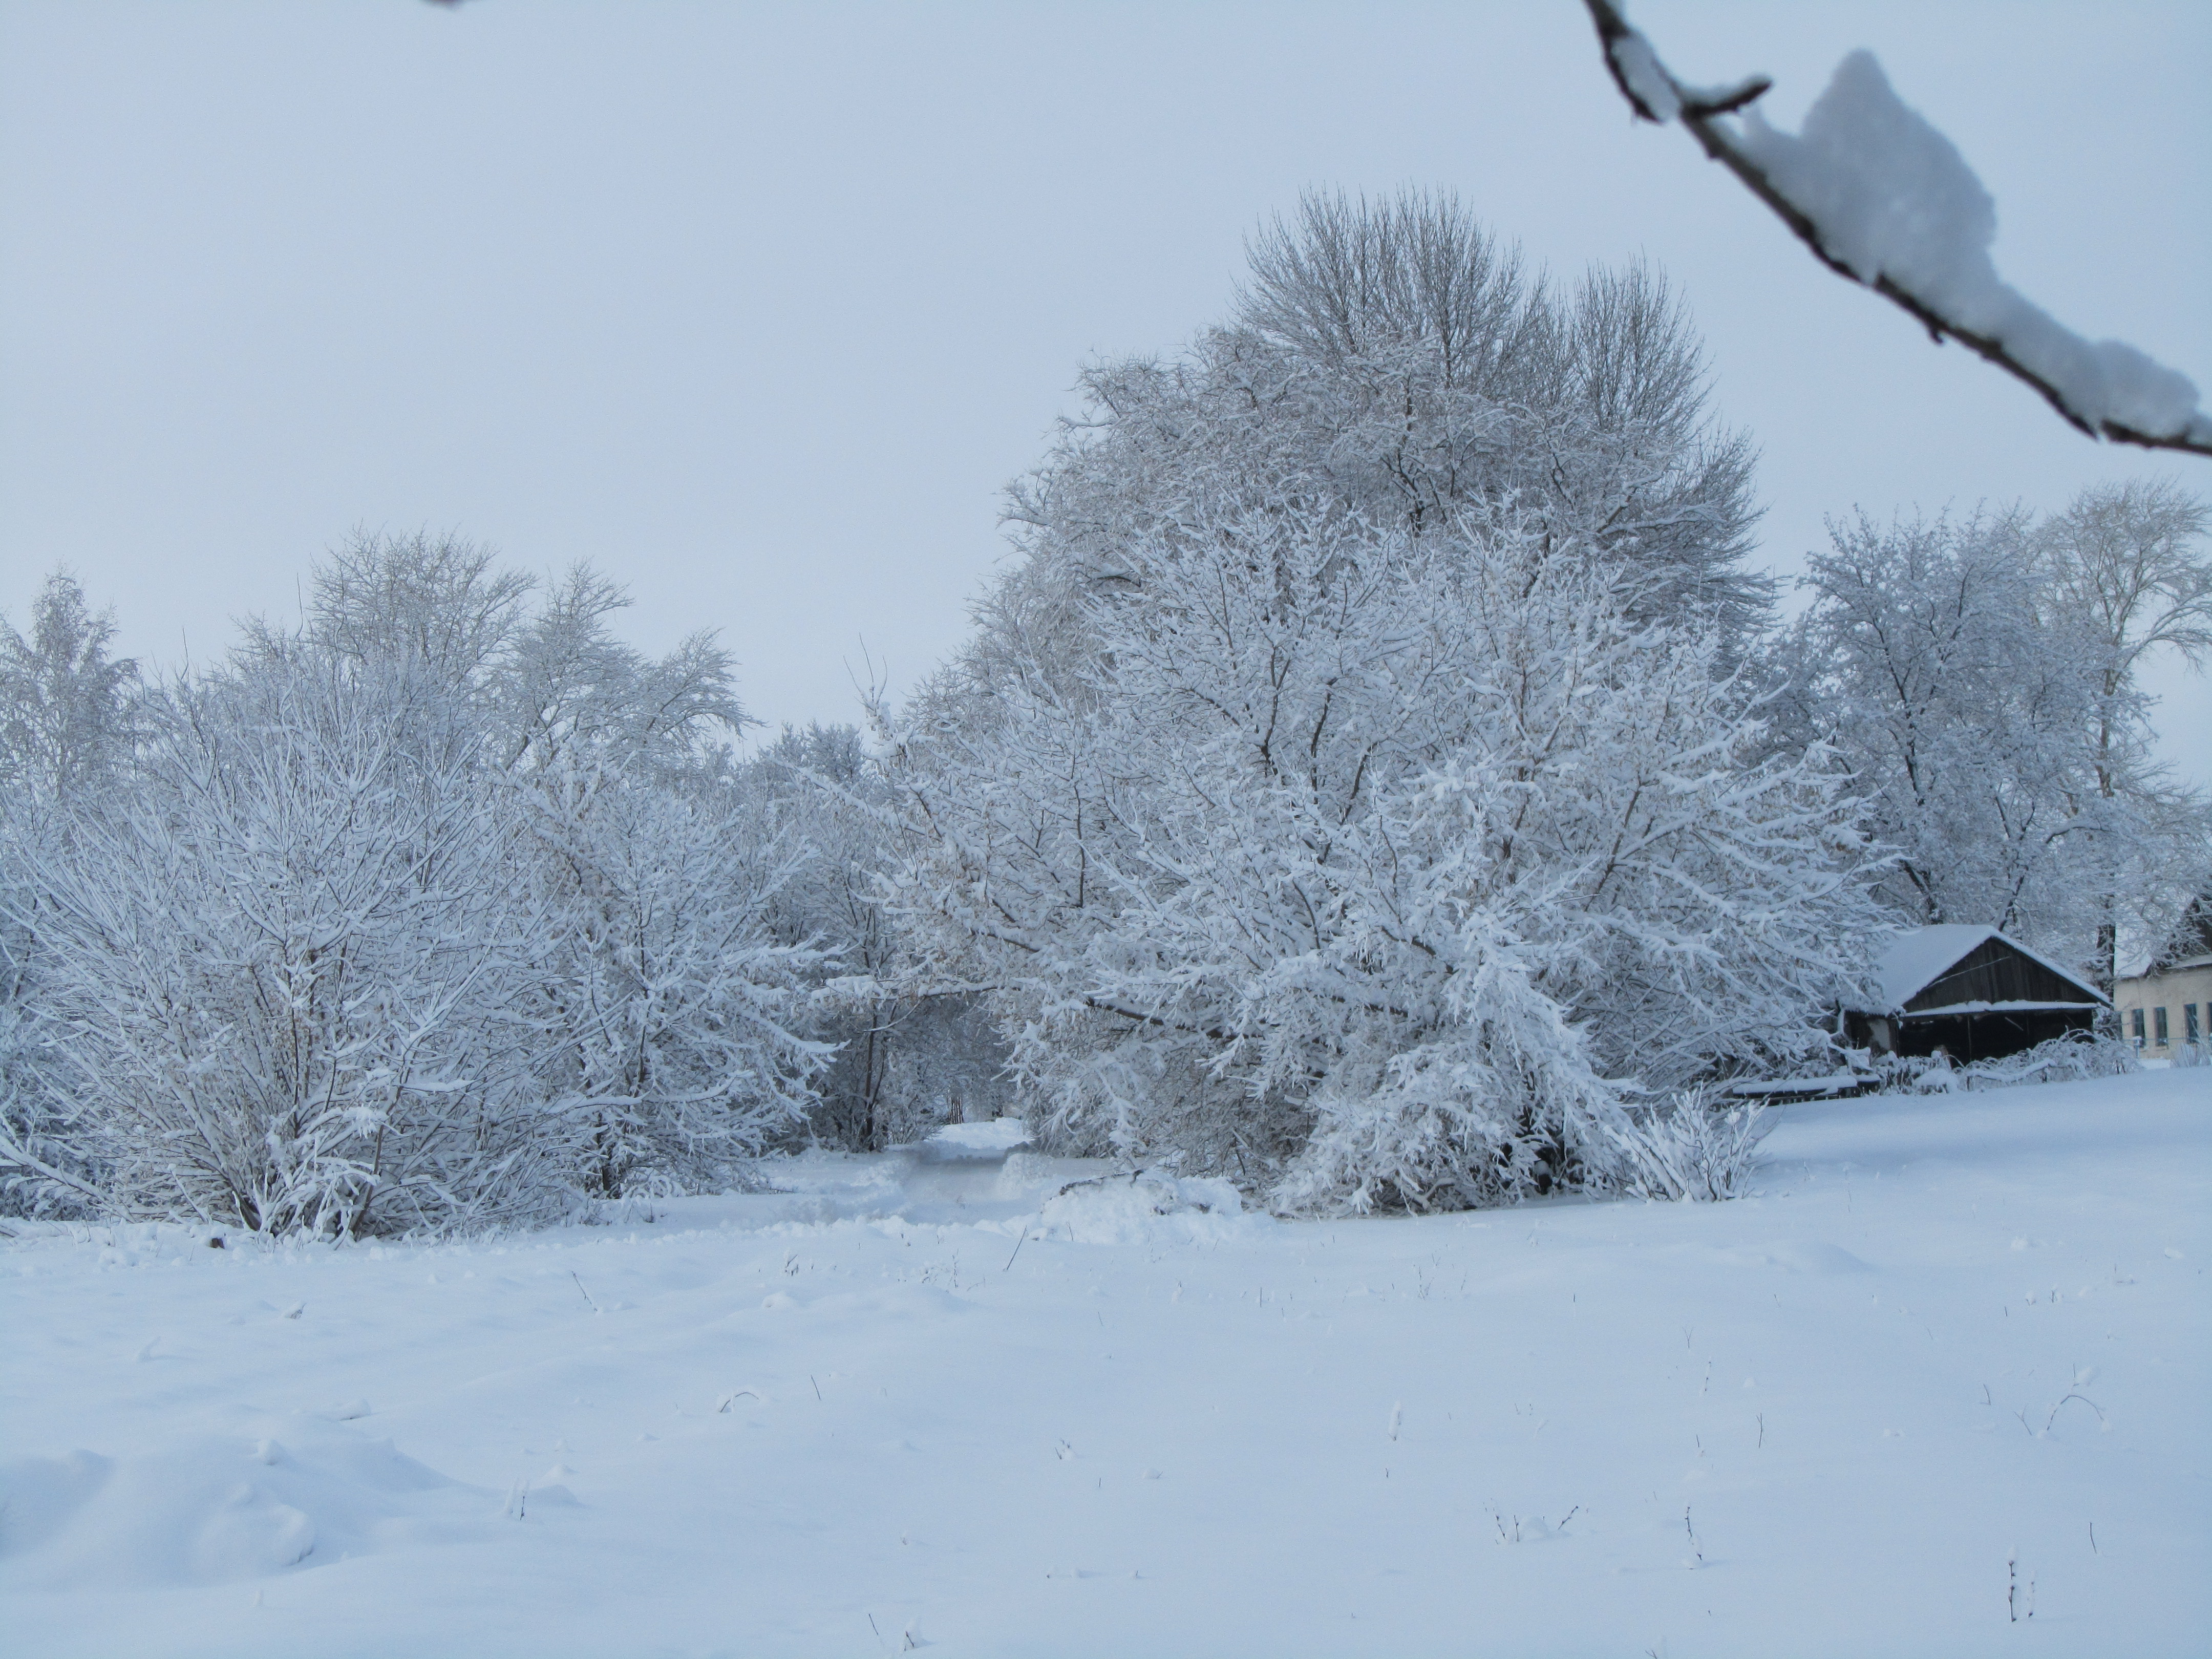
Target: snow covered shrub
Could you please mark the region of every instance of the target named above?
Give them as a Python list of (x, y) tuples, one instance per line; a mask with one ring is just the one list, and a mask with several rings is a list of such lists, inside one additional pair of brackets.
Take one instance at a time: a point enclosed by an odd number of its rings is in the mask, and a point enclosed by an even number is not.
[(730, 1183), (732, 1163), (755, 1156), (781, 1130), (803, 1119), (830, 1048), (802, 1036), (809, 1001), (802, 978), (819, 953), (773, 942), (765, 922), (768, 902), (799, 855), (787, 847), (760, 845), (744, 834), (730, 788), (705, 780), (682, 787), (602, 774), (556, 789), (544, 778), (526, 790), (538, 927), (516, 1015), (536, 1030), (532, 1071), (550, 1119), (568, 1141), (573, 1180), (594, 1197)]
[(1614, 1125), (1613, 1134), (1626, 1163), (1625, 1186), (1647, 1199), (1694, 1201), (1717, 1200), (1741, 1195), (1755, 1164), (1758, 1146), (1772, 1127), (1767, 1107), (1752, 1101), (1731, 1101), (1699, 1086), (1674, 1092), (1662, 1103), (1630, 1110)]
[(1960, 1065), (1942, 1056), (1886, 1056), (1880, 1064), (1880, 1093), (1923, 1093), (1993, 1088), (2123, 1075), (2140, 1069), (2140, 1058), (2133, 1044), (2121, 1037), (2081, 1032), (2056, 1037), (2012, 1055)]
[(153, 742), (129, 796), (33, 858), (34, 902), (15, 914), (40, 938), (53, 1065), (46, 1079), (111, 1175), (110, 1201), (131, 1214), (185, 1214), (262, 1231), (451, 1223), (514, 1213), (532, 1189), (529, 1170), (549, 1152), (518, 1089), (528, 1042), (501, 1006), (522, 953), (512, 831), (474, 769), (475, 736), (459, 705), (416, 676), (353, 667), (303, 651), (246, 659), (234, 672), (169, 689)]
[(748, 809), (727, 757), (713, 738), (745, 725), (724, 651), (698, 635), (661, 659), (648, 659), (615, 639), (607, 619), (629, 601), (619, 588), (581, 568), (568, 574), (498, 654), (485, 694), (501, 781), (523, 829), (520, 879), (532, 896), (527, 969), (511, 1012), (533, 1032), (531, 1069), (567, 1180), (595, 1199), (727, 1182), (732, 1161), (751, 1157), (810, 1109), (829, 1048), (807, 1037), (807, 977), (821, 959), (813, 940), (777, 941), (774, 915), (781, 892), (811, 860), (811, 851)]

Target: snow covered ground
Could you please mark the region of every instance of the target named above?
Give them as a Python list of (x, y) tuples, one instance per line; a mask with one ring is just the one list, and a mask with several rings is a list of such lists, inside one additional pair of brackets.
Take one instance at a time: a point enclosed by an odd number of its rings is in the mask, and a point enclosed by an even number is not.
[(1097, 1172), (989, 1144), (781, 1166), (793, 1194), (684, 1201), (629, 1224), (465, 1244), (266, 1249), (171, 1228), (39, 1230), (0, 1249), (0, 1646), (21, 1654), (2173, 1654), (2201, 1651), (2212, 1622), (2212, 1072), (2178, 1072), (1965, 1096), (1793, 1105), (1770, 1140), (1759, 1196), (1722, 1206), (1564, 1203), (1450, 1218), (1288, 1224), (1235, 1212), (1218, 1189), (1113, 1179), (1038, 1205), (1060, 1183)]

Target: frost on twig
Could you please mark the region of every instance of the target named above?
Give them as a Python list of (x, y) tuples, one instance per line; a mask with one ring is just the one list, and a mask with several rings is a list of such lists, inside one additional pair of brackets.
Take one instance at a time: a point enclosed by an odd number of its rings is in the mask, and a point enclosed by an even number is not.
[(1712, 158), (1728, 167), (1832, 270), (1883, 295), (1918, 319), (1937, 341), (1952, 337), (2037, 390), (2065, 420), (2087, 434), (2126, 443), (2212, 455), (2212, 422), (2189, 379), (2120, 341), (2090, 341), (2069, 331), (1998, 277), (1989, 252), (1996, 230), (1995, 203), (1951, 141), (1899, 99), (1870, 52), (1848, 55), (1796, 135), (1772, 127), (1749, 106), (1771, 84), (1757, 76), (1725, 88), (1699, 88), (1678, 81), (1612, 0), (1586, 0), (1613, 79), (1638, 118), (1662, 124), (1679, 119)]

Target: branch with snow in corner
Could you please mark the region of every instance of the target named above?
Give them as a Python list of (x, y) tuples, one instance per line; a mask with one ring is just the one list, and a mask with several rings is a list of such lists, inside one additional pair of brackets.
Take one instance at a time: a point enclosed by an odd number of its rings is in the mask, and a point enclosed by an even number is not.
[(1763, 76), (1715, 89), (1680, 82), (1611, 0), (1586, 0), (1613, 79), (1638, 117), (1661, 125), (1677, 120), (1789, 226), (1829, 269), (1885, 296), (1918, 319), (1938, 342), (1952, 337), (2037, 390), (2067, 422), (2090, 435), (2146, 447), (2212, 455), (2212, 425), (2189, 378), (2117, 340), (2092, 342), (2070, 331), (1998, 277), (1989, 252), (1996, 228), (1995, 203), (1952, 143), (1897, 97), (1872, 54), (1861, 50), (1848, 55), (1795, 136), (1771, 126), (1750, 106), (1771, 84)]

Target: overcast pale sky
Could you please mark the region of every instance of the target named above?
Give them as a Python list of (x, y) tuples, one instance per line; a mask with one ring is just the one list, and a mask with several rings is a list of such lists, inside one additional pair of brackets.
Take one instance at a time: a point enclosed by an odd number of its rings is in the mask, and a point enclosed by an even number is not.
[[(158, 665), (221, 651), (240, 613), (290, 611), (309, 561), (353, 527), (456, 529), (536, 569), (590, 558), (635, 592), (626, 632), (651, 649), (713, 626), (739, 659), (744, 698), (768, 721), (852, 718), (863, 647), (901, 689), (957, 644), (976, 586), (1000, 555), (996, 492), (1037, 458), (1086, 356), (1166, 349), (1224, 310), (1248, 229), (1311, 187), (1448, 186), (1554, 270), (1647, 255), (1680, 284), (1710, 343), (1717, 406), (1763, 447), (1764, 562), (1792, 574), (1832, 514), (2016, 501), (2053, 508), (2091, 481), (2159, 474), (2212, 493), (2212, 465), (2091, 444), (2022, 388), (1825, 272), (1680, 131), (1634, 127), (1601, 68), (1579, 0), (1451, 4), (771, 5), (388, 0), (246, 4), (0, 0), (0, 611), (19, 623), (44, 573), (64, 562), (119, 615), (122, 648)], [(1642, 0), (1632, 11), (1686, 79), (1771, 73), (1769, 116), (1792, 127), (1849, 49), (1871, 46), (1903, 96), (1954, 139), (1999, 203), (1999, 271), (2075, 330), (2124, 339), (2212, 385), (2212, 4), (1709, 3)], [(2158, 678), (2170, 755), (2200, 782), (2212, 775), (2212, 692), (2171, 671)]]

